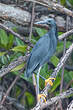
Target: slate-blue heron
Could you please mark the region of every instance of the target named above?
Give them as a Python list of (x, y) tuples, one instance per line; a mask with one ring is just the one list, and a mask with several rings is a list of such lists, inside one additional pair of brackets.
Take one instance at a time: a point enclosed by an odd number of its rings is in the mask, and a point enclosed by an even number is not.
[[(39, 74), (42, 66), (49, 61), (49, 60), (53, 55), (56, 50), (57, 42), (58, 37), (56, 24), (54, 19), (50, 18), (49, 18), (43, 21), (38, 22), (35, 24), (45, 24), (50, 25), (50, 30), (43, 36), (38, 40), (31, 52), (27, 62), (26, 71), (26, 76), (29, 77), (31, 76), (34, 71), (38, 69), (37, 78), (37, 93), (39, 97)], [(45, 80), (45, 82), (50, 84), (51, 86), (53, 84), (53, 80), (55, 80), (55, 78), (49, 79), (49, 78)]]

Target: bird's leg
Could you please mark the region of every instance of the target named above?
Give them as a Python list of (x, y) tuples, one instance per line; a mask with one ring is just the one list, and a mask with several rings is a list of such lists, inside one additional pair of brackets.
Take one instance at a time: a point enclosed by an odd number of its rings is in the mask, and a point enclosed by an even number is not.
[(37, 74), (37, 97), (39, 94), (39, 75), (41, 68), (42, 67), (40, 67)]
[(55, 78), (51, 78), (51, 77), (45, 80), (45, 86), (49, 83), (50, 86), (53, 86), (53, 82), (55, 81)]
[(45, 78), (39, 74), (39, 76), (41, 79), (46, 80), (46, 78)]
[[(46, 101), (46, 95), (44, 94), (39, 94), (39, 75), (41, 68), (42, 67), (40, 67), (37, 74), (37, 101), (40, 102), (41, 97), (44, 101), (45, 103)], [(45, 78), (44, 79), (45, 81)]]

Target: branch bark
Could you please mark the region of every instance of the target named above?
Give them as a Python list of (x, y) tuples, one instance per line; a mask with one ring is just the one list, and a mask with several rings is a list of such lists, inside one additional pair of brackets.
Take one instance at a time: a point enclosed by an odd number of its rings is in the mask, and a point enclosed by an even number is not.
[(21, 10), (20, 8), (16, 8), (12, 6), (7, 5), (0, 3), (0, 18), (3, 18), (1, 19), (12, 21), (14, 23), (21, 24), (22, 25), (27, 22), (30, 22), (31, 16), (29, 12)]
[[(52, 105), (52, 104), (57, 102), (61, 99), (63, 99), (70, 96), (72, 93), (73, 95), (73, 88), (70, 88), (70, 89), (60, 94), (59, 95), (48, 100), (47, 101), (47, 102), (42, 105), (41, 108), (42, 109), (46, 108), (48, 106)], [(32, 110), (34, 110), (33, 108)]]
[(68, 106), (67, 110), (72, 110), (73, 108), (73, 99), (70, 104)]
[[(73, 12), (70, 10), (61, 5), (57, 3), (55, 3), (50, 0), (27, 0), (28, 1), (34, 2), (42, 5), (55, 10), (56, 12), (56, 10), (61, 12), (61, 13), (65, 14), (69, 16), (72, 16), (73, 18)], [(25, 0), (25, 1), (26, 1), (26, 0)]]
[[(14, 24), (19, 24), (19, 25), (25, 26), (26, 25), (29, 26), (29, 24), (31, 20), (31, 14), (29, 12), (22, 10), (20, 8), (18, 8), (0, 3), (0, 18), (2, 18), (4, 20), (10, 21), (13, 22)], [(64, 25), (60, 25), (63, 24), (63, 22), (61, 23), (61, 20), (59, 19), (58, 20), (56, 18), (57, 26), (58, 26), (58, 28), (61, 31), (65, 32), (66, 29), (65, 29), (65, 23), (64, 23)], [(73, 28), (73, 25), (72, 26), (71, 25), (69, 26), (71, 30)], [(32, 1), (35, 2), (35, 0), (34, 1), (33, 0), (27, 0), (27, 1)], [(38, 27), (38, 25), (35, 25), (35, 23), (34, 23), (34, 26), (37, 26)], [(46, 25), (45, 28), (47, 28), (48, 29), (48, 27)], [(61, 24), (58, 23), (59, 21)], [(46, 1), (44, 2), (46, 4)], [(59, 11), (59, 9), (56, 10)], [(69, 14), (72, 12), (69, 12)], [(38, 2), (38, 0), (36, 2)], [(40, 3), (42, 3), (41, 1)], [(53, 7), (52, 5), (51, 7)], [(61, 9), (63, 9), (62, 7)], [(48, 1), (47, 4), (48, 4)], [(54, 5), (55, 5), (55, 2)], [(56, 6), (54, 7), (55, 8)], [(65, 22), (65, 20), (64, 21)], [(59, 5), (59, 4), (58, 5)], [(70, 10), (69, 10), (70, 11)], [(67, 11), (68, 12), (68, 11)], [(42, 27), (42, 26), (41, 26)]]
[(73, 29), (69, 31), (68, 31), (65, 33), (59, 36), (59, 40), (62, 40), (67, 37), (73, 34)]
[(0, 72), (0, 78), (7, 74), (9, 72), (14, 68), (26, 61), (28, 56), (30, 56), (28, 55), (26, 56), (21, 56), (16, 60), (12, 62), (6, 67), (1, 69)]

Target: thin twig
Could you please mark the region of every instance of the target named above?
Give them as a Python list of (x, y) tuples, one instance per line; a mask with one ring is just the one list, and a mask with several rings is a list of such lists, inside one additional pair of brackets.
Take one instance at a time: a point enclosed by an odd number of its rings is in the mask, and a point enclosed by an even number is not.
[[(62, 74), (61, 79), (63, 80), (61, 80), (60, 93), (62, 93), (63, 82), (64, 72), (65, 64), (62, 69)], [(65, 55), (66, 47), (66, 37), (64, 40), (64, 46), (63, 57)], [(67, 21), (66, 25), (66, 29), (68, 32), (68, 15), (66, 21)]]
[[(63, 66), (62, 70), (61, 83), (60, 88), (60, 93), (63, 93), (61, 92), (62, 90), (63, 80), (64, 70), (64, 66)], [(62, 101), (60, 99), (59, 101), (60, 109), (63, 110), (62, 105)], [(66, 38), (64, 40), (64, 46), (63, 55), (64, 57), (65, 52), (65, 48), (66, 44), (65, 40)], [(61, 4), (60, 0), (58, 0), (58, 3)]]
[(0, 28), (1, 28), (8, 32), (12, 34), (16, 37), (20, 39), (30, 46), (33, 47), (33, 45), (28, 39), (27, 41), (25, 37), (23, 37), (17, 33), (15, 32), (14, 31), (3, 24), (0, 23)]
[(67, 90), (73, 83), (73, 79), (67, 84), (66, 89)]
[(33, 3), (32, 12), (32, 16), (30, 29), (29, 40), (30, 41), (31, 41), (32, 31), (33, 24), (35, 16), (35, 3), (33, 1), (32, 5)]
[[(61, 79), (60, 92), (61, 93), (62, 93), (63, 83), (64, 76), (64, 72), (65, 64), (62, 69)], [(66, 47), (66, 37), (64, 40), (64, 45), (63, 56), (65, 55)], [(68, 31), (68, 17), (67, 15), (66, 22), (67, 20), (66, 25), (66, 31)], [(61, 110), (63, 110), (62, 105), (62, 101), (60, 99), (60, 102)]]
[[(32, 5), (33, 3), (32, 12), (32, 17), (30, 29), (29, 41), (31, 41), (32, 31), (33, 24), (35, 16), (35, 3), (33, 1)], [(36, 94), (37, 97), (37, 90), (36, 81), (34, 73), (32, 76), (33, 80), (33, 84), (35, 88)]]

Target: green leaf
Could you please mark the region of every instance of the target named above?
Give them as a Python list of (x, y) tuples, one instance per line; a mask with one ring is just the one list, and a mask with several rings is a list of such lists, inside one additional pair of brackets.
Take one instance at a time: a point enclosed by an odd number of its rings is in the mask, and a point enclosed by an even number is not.
[(63, 34), (63, 32), (58, 32), (58, 36)]
[(14, 38), (16, 39), (16, 44), (19, 46), (24, 45), (24, 42), (18, 38)]
[(6, 49), (7, 47), (8, 41), (8, 37), (6, 33), (3, 29), (0, 29), (0, 38), (1, 44), (5, 46)]
[(70, 3), (73, 7), (73, 0), (69, 0)]
[(66, 0), (61, 0), (61, 4), (64, 6), (66, 4)]
[(25, 92), (25, 96), (27, 97), (27, 100), (30, 106), (34, 105), (34, 101), (35, 103), (34, 98), (35, 97), (31, 96), (33, 95), (28, 92)]
[(14, 36), (11, 34), (9, 34), (8, 45), (8, 47), (6, 48), (10, 49), (11, 48), (13, 44)]
[(55, 67), (56, 67), (59, 62), (59, 58), (55, 57), (57, 56), (52, 56), (54, 57), (51, 57), (51, 61)]
[(11, 49), (12, 50), (16, 52), (20, 52), (24, 53), (26, 50), (27, 46), (23, 45), (25, 46), (17, 46)]
[(21, 69), (24, 67), (24, 63), (21, 64), (15, 68), (11, 70), (11, 72), (20, 70)]
[[(58, 42), (57, 49), (56, 53), (57, 52), (62, 52), (64, 47), (64, 42), (62, 41), (60, 42)], [(71, 44), (70, 40), (69, 42), (68, 40), (66, 43), (66, 48), (70, 48), (69, 47)]]
[(2, 56), (7, 52), (0, 52), (0, 56)]
[(60, 85), (61, 81), (61, 77), (57, 76), (53, 86), (52, 85), (52, 90), (51, 88), (50, 92), (54, 92), (59, 85)]
[(36, 30), (39, 36), (43, 36), (47, 31), (45, 29), (37, 28), (35, 27)]
[(73, 78), (73, 71), (70, 71), (70, 72), (66, 70), (64, 70), (64, 80), (66, 83), (70, 83), (68, 82), (71, 81)]
[(39, 36), (35, 37), (32, 33), (32, 37), (31, 41), (33, 44), (37, 44), (35, 43), (39, 40)]
[(1, 56), (1, 61), (3, 64), (7, 64), (7, 60), (6, 56), (2, 55), (4, 56)]

